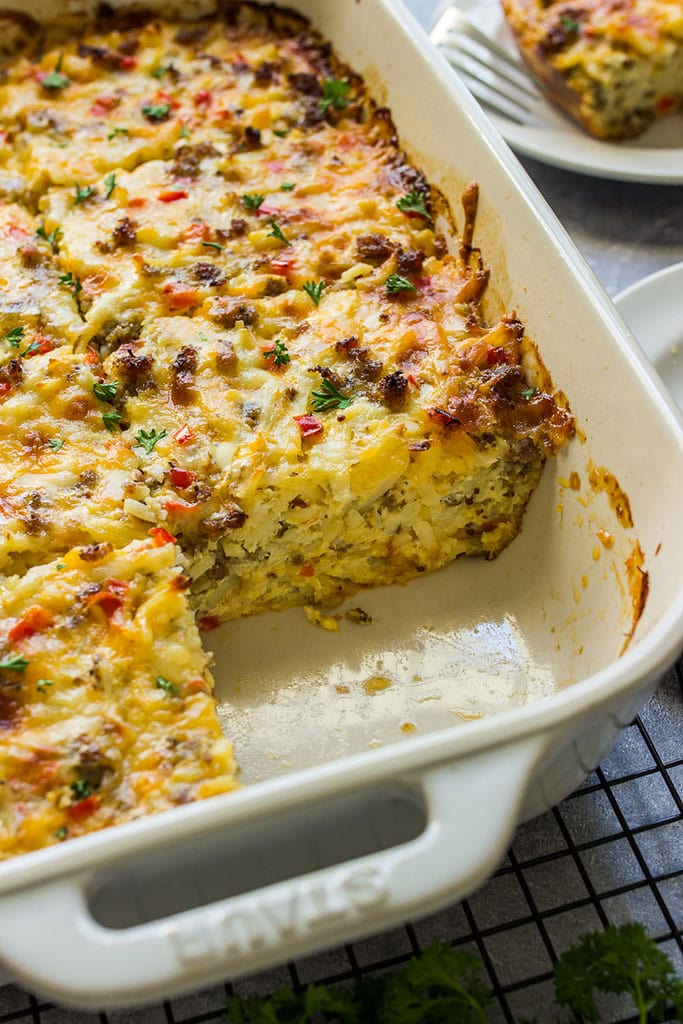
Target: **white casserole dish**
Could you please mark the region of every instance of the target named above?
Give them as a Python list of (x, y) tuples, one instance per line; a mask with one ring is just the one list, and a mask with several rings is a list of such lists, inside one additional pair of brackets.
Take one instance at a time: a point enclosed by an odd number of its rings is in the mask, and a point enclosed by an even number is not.
[[(208, 638), (216, 654), (217, 691), (223, 717), (249, 783), (244, 790), (0, 864), (0, 960), (13, 978), (60, 1001), (87, 1008), (121, 1006), (170, 996), (394, 925), (467, 895), (494, 869), (516, 824), (562, 798), (595, 766), (679, 652), (683, 635), (683, 533), (679, 528), (683, 494), (683, 433), (680, 416), (654, 377), (606, 296), (515, 159), (408, 13), (388, 0), (295, 0), (293, 7), (308, 16), (366, 81), (375, 99), (390, 106), (403, 143), (458, 212), (458, 196), (469, 180), (478, 180), (482, 195), (475, 238), (491, 271), (490, 310), (515, 307), (539, 345), (556, 385), (568, 395), (582, 435), (548, 465), (517, 540), (493, 563), (461, 561), (433, 577), (355, 598), (375, 620), (367, 629), (344, 622), (340, 633), (326, 633), (308, 624), (300, 610), (233, 623)], [(651, 586), (643, 616), (620, 658), (633, 618), (626, 563), (638, 536)], [(588, 486), (588, 466), (607, 467), (630, 498), (635, 531), (617, 524), (614, 495)], [(21, 3), (27, 13), (55, 17), (56, 2)], [(361, 685), (376, 674), (395, 683), (373, 697)], [(599, 530), (615, 538), (612, 549), (600, 544)], [(65, 0), (65, 13), (87, 6)], [(399, 727), (408, 721), (417, 728), (408, 736)]]

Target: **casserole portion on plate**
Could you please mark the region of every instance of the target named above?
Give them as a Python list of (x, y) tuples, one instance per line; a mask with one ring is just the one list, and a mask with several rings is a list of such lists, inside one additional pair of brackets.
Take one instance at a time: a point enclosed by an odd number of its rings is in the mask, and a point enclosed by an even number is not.
[[(78, 823), (82, 831), (233, 785), (228, 748), (217, 739), (209, 710), (210, 686), (183, 590), (204, 629), (238, 616), (300, 604), (333, 604), (359, 587), (405, 582), (465, 554), (494, 557), (514, 538), (545, 461), (573, 434), (573, 421), (512, 309), (489, 325), (480, 306), (489, 278), (473, 239), (478, 187), (465, 189), (460, 235), (451, 252), (443, 232), (454, 234), (447, 204), (400, 151), (389, 113), (372, 104), (361, 82), (299, 18), (240, 4), (228, 18), (189, 25), (122, 15), (82, 39), (67, 38), (34, 61), (24, 58), (9, 66), (1, 92), (4, 160), (14, 204), (33, 212), (41, 276), (49, 274), (59, 301), (78, 321), (62, 328), (62, 347), (41, 348), (28, 319), (15, 326), (30, 347), (5, 356), (15, 368), (0, 404), (0, 428), (8, 455), (2, 470), (5, 661), (0, 684), (9, 695), (12, 730), (28, 729), (36, 699), (33, 661), (41, 668), (38, 714), (58, 696), (65, 747), (39, 734), (56, 767), (50, 807), (44, 837), (56, 836), (74, 784), (74, 750), (91, 728), (68, 716), (73, 693), (91, 673), (79, 663), (105, 644), (100, 661), (119, 666), (109, 680), (111, 705), (93, 713), (119, 722), (141, 707), (139, 725), (104, 770), (96, 808)], [(149, 753), (148, 788), (120, 795), (119, 783), (145, 748)], [(116, 644), (137, 645), (139, 628), (151, 642), (145, 657), (128, 665)], [(171, 610), (157, 628), (140, 620), (148, 601)], [(171, 753), (159, 768), (159, 742), (189, 761), (186, 787)], [(174, 743), (195, 712), (202, 717), (199, 740)], [(178, 680), (170, 668), (183, 661), (173, 645), (186, 646), (192, 663)], [(20, 789), (23, 778), (7, 749), (3, 769)], [(78, 680), (61, 675), (76, 660)], [(125, 603), (142, 587), (143, 605)]]

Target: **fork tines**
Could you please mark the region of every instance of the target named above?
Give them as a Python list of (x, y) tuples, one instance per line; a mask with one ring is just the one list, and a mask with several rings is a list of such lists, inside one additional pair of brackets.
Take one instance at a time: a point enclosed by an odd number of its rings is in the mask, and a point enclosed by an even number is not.
[(449, 6), (435, 24), (430, 34), (432, 40), (441, 50), (476, 98), (491, 109), (520, 124), (536, 125), (544, 121), (547, 108), (531, 72), (494, 41), (490, 39), (455, 6)]

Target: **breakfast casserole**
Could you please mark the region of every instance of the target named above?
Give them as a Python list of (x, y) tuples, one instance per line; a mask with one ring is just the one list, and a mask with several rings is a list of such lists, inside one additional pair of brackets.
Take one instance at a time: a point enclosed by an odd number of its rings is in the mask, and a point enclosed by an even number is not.
[(35, 32), (35, 50), (9, 63), (0, 90), (1, 365), (0, 370), (0, 567), (2, 583), (0, 857), (31, 849), (235, 786), (231, 747), (219, 735), (199, 630), (239, 616), (296, 605), (331, 606), (360, 587), (404, 582), (464, 554), (494, 557), (514, 538), (545, 461), (573, 434), (573, 421), (513, 311), (488, 324), (480, 308), (489, 277), (473, 240), (477, 187), (465, 189), (458, 241), (450, 252), (451, 216), (444, 200), (400, 150), (389, 112), (372, 104), (361, 81), (297, 16), (241, 3), (210, 20), (177, 24), (135, 14), (104, 15), (88, 34), (54, 41)]
[(594, 136), (601, 139), (624, 139), (638, 136), (657, 119), (676, 111), (683, 101), (683, 6), (678, 0), (516, 0), (502, 0), (503, 8), (523, 58), (545, 86), (551, 99)]

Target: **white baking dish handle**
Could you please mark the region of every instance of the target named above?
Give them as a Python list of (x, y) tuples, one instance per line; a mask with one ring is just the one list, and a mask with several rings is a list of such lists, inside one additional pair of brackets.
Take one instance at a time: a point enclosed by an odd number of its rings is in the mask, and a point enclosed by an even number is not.
[[(14, 979), (59, 1001), (89, 1009), (124, 1006), (178, 994), (222, 979), (248, 973), (328, 945), (335, 945), (427, 913), (474, 890), (496, 866), (510, 838), (530, 776), (548, 741), (547, 734), (542, 742), (537, 736), (430, 768), (405, 782), (421, 785), (429, 817), (424, 832), (408, 843), (166, 918), (121, 930), (101, 926), (91, 914), (87, 896), (98, 872), (76, 873), (6, 895), (0, 901), (0, 957)], [(202, 872), (202, 839), (197, 842), (196, 872)]]

